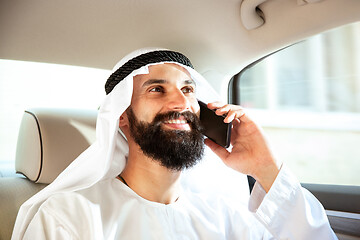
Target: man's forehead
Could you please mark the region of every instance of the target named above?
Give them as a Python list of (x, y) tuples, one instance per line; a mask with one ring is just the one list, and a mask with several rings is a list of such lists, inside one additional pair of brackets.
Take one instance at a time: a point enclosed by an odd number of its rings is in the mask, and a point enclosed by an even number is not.
[[(192, 78), (189, 72), (184, 67), (177, 64), (171, 63), (165, 63), (149, 66), (149, 73), (145, 74), (136, 75), (133, 79), (134, 79), (134, 84), (141, 87), (146, 86), (153, 84), (168, 84), (176, 82), (177, 84), (181, 84), (192, 85), (196, 86), (196, 82)], [(175, 76), (170, 74), (176, 72)], [(180, 75), (179, 72), (183, 72)]]

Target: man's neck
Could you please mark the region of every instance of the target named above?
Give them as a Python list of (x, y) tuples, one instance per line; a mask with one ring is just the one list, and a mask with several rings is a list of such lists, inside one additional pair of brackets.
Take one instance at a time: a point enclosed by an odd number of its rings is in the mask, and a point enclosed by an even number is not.
[(141, 197), (148, 200), (165, 204), (169, 204), (174, 202), (178, 199), (181, 190), (180, 185), (180, 178), (181, 172), (170, 170), (162, 166), (157, 162), (143, 155), (142, 151), (138, 150), (129, 153), (127, 164), (121, 175), (124, 179), (129, 187)]

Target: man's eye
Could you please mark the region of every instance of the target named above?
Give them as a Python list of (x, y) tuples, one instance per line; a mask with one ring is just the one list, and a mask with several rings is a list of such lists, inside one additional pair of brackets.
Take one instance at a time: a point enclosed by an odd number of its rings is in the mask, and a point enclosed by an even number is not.
[(184, 87), (183, 89), (182, 87), (182, 92), (185, 93), (193, 93), (194, 92), (194, 88), (192, 87)]
[(163, 92), (163, 88), (161, 87), (154, 87), (150, 89), (149, 92)]

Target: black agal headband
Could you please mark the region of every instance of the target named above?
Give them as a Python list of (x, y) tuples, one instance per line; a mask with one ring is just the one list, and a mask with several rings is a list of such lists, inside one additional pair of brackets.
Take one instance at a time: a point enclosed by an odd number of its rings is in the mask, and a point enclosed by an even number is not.
[(108, 79), (105, 85), (106, 94), (108, 94), (112, 91), (115, 86), (132, 72), (137, 69), (141, 68), (143, 66), (154, 63), (165, 62), (176, 62), (192, 68), (193, 67), (189, 59), (181, 53), (167, 50), (162, 50), (156, 51), (146, 53), (138, 56), (130, 60), (124, 64), (113, 73), (111, 75)]

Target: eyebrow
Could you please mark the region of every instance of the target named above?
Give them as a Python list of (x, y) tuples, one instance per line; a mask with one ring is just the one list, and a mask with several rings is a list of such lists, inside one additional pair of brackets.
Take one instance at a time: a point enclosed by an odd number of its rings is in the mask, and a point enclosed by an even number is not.
[[(160, 79), (150, 79), (143, 83), (142, 87), (144, 87), (154, 84), (164, 84), (168, 83), (168, 80)], [(196, 85), (195, 81), (191, 79), (186, 79), (188, 80), (184, 80), (183, 83), (187, 85), (192, 85), (196, 86)]]

